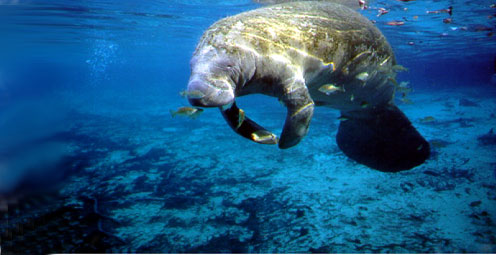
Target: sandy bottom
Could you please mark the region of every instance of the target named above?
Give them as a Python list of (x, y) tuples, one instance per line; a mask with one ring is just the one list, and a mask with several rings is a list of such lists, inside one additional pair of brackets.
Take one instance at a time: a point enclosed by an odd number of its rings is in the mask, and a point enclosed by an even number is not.
[[(275, 146), (254, 144), (232, 132), (216, 109), (208, 110), (196, 120), (169, 116), (169, 110), (177, 105), (159, 105), (131, 111), (124, 106), (80, 108), (74, 115), (73, 125), (62, 136), (71, 147), (75, 158), (81, 163), (56, 190), (56, 202), (38, 203), (33, 210), (18, 201), (17, 211), (11, 209), (10, 232), (16, 223), (26, 227), (26, 219), (34, 221), (60, 208), (67, 208), (56, 216), (57, 224), (66, 226), (51, 229), (49, 219), (38, 224), (46, 228), (33, 227), (30, 231), (48, 231), (63, 236), (70, 232), (87, 243), (88, 228), (99, 233), (100, 240), (87, 247), (106, 252), (183, 252), (330, 253), (359, 253), (382, 252), (407, 253), (496, 252), (496, 144), (478, 138), (495, 128), (496, 99), (468, 91), (417, 91), (409, 95), (414, 104), (398, 104), (419, 131), (432, 144), (432, 157), (419, 167), (399, 173), (382, 173), (351, 161), (339, 150), (335, 142), (339, 113), (331, 109), (317, 108), (307, 137), (297, 146), (288, 150), (280, 150)], [(276, 104), (252, 106), (242, 101), (240, 105), (248, 115), (276, 133), (280, 133), (286, 110)], [(58, 251), (79, 251), (82, 244), (68, 242), (41, 250)], [(30, 242), (42, 243), (39, 238), (33, 236)], [(12, 245), (21, 243), (13, 234)], [(75, 163), (65, 166), (75, 168)]]

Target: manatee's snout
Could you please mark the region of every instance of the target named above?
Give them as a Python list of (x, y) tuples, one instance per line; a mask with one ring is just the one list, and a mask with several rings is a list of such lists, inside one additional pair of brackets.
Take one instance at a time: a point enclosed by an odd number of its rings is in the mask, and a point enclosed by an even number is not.
[(210, 82), (200, 79), (192, 79), (188, 84), (187, 91), (188, 95), (188, 99), (191, 105), (197, 107), (218, 107), (232, 103), (234, 100), (234, 93), (232, 88), (229, 84), (225, 84), (221, 81)]

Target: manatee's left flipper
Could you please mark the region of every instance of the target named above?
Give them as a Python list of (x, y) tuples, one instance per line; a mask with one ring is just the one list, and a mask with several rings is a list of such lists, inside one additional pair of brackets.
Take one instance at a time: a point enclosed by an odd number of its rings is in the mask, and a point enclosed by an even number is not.
[(429, 144), (412, 125), (406, 116), (395, 105), (388, 105), (386, 106), (377, 108), (352, 114), (348, 113), (344, 113), (339, 127), (336, 139), (339, 147), (346, 155), (360, 163), (381, 171), (388, 172), (395, 172), (412, 168), (421, 164), (430, 156), (430, 149)]
[(279, 143), (279, 148), (284, 149), (294, 146), (300, 142), (307, 133), (311, 119), (313, 115), (314, 106), (315, 104), (311, 98), (307, 88), (304, 83), (295, 83), (287, 87), (285, 92), (281, 99), (287, 108), (287, 115), (284, 126)]
[(244, 110), (238, 108), (234, 101), (231, 105), (225, 106), (220, 108), (223, 116), (231, 128), (237, 133), (246, 138), (258, 143), (265, 144), (277, 144), (278, 140), (276, 135), (262, 127), (252, 120), (245, 116)]

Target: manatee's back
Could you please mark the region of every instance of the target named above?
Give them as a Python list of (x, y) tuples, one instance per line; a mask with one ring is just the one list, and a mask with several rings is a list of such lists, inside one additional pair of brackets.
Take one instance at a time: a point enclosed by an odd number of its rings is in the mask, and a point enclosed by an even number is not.
[[(354, 9), (358, 9), (361, 7), (359, 1), (357, 0), (317, 0), (320, 1), (334, 3), (340, 4), (348, 7)], [(292, 2), (303, 1), (312, 1), (310, 0), (254, 0), (254, 2), (264, 4), (276, 4)], [(370, 1), (367, 1), (368, 4), (370, 4)]]
[(201, 47), (206, 44), (229, 48), (250, 48), (261, 54), (287, 54), (290, 59), (314, 58), (322, 62), (339, 61), (343, 59), (348, 59), (364, 50), (372, 48), (381, 56), (393, 54), (384, 37), (380, 32), (369, 20), (358, 13), (342, 5), (326, 2), (308, 1), (306, 2), (297, 2), (274, 5), (243, 13), (220, 20), (210, 27), (204, 35), (199, 45)]
[[(211, 45), (242, 58), (247, 54), (254, 54), (263, 58), (277, 58), (290, 66), (303, 67), (306, 81), (313, 98), (323, 104), (343, 110), (352, 109), (360, 106), (361, 102), (350, 102), (349, 97), (354, 93), (353, 97), (360, 97), (360, 93), (366, 96), (370, 94), (374, 95), (361, 100), (370, 103), (382, 103), (391, 99), (393, 89), (391, 85), (386, 83), (387, 77), (395, 75), (391, 72), (391, 67), (394, 63), (394, 56), (391, 48), (382, 34), (369, 20), (357, 12), (342, 5), (326, 2), (307, 1), (309, 2), (297, 2), (274, 5), (247, 12), (223, 19), (214, 24), (204, 35), (198, 47)], [(347, 85), (347, 96), (335, 95), (330, 97), (317, 91), (319, 86), (332, 82)], [(364, 71), (370, 72), (369, 89), (361, 89), (361, 83), (356, 81), (355, 76)], [(390, 88), (385, 93), (382, 87), (380, 92), (374, 91), (374, 86), (386, 86)], [(327, 70), (322, 71), (324, 66), (328, 66)], [(384, 94), (379, 96), (373, 94), (378, 93)]]

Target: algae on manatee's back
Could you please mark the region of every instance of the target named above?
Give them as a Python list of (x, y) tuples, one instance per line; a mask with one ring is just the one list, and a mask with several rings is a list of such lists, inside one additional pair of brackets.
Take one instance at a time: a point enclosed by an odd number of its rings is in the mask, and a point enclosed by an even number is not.
[[(312, 0), (315, 1), (323, 1), (335, 3), (343, 5), (353, 9), (358, 9), (361, 7), (358, 0)], [(276, 4), (292, 2), (301, 1), (313, 1), (311, 0), (253, 0), (254, 2), (262, 4)], [(371, 0), (365, 2), (367, 5), (370, 4)]]

